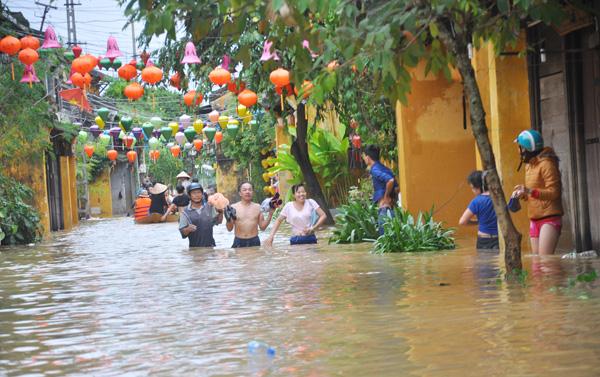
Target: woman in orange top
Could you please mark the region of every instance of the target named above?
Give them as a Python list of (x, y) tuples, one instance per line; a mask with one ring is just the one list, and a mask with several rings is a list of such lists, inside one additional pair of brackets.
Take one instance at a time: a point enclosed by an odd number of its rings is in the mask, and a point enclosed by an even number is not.
[(151, 199), (149, 197), (147, 190), (142, 190), (138, 196), (134, 204), (134, 216), (135, 220), (143, 218), (149, 215), (149, 211), (151, 203)]
[(516, 141), (519, 145), (522, 161), (526, 163), (526, 169), (525, 184), (516, 186), (512, 195), (526, 201), (530, 220), (530, 233), (531, 247), (534, 254), (546, 255), (553, 254), (556, 248), (561, 231), (563, 210), (561, 198), (562, 190), (561, 177), (558, 165), (559, 160), (552, 148), (543, 146), (543, 140), (541, 134), (534, 130), (527, 130), (520, 133)]

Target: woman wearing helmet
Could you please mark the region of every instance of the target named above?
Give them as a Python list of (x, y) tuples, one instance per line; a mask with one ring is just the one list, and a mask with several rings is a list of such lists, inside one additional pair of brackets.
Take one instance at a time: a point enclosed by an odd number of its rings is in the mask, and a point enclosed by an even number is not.
[(187, 191), (190, 198), (190, 204), (181, 212), (180, 217), (179, 228), (182, 238), (189, 238), (189, 247), (215, 247), (215, 242), (213, 235), (213, 226), (220, 224), (223, 218), (223, 211), (216, 210), (212, 205), (204, 203), (204, 191), (201, 185), (197, 182), (193, 182), (188, 185)]
[(516, 186), (512, 196), (526, 201), (530, 220), (530, 234), (531, 246), (533, 254), (548, 255), (554, 253), (561, 232), (563, 211), (561, 197), (562, 186), (560, 173), (558, 165), (559, 160), (552, 148), (544, 146), (541, 134), (534, 130), (527, 130), (520, 133), (515, 142), (518, 144), (521, 156), (521, 162), (526, 164), (525, 184)]

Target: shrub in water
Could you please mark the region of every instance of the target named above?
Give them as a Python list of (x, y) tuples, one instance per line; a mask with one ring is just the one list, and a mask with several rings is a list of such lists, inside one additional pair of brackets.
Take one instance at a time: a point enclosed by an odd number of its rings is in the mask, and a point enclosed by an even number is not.
[(330, 243), (354, 243), (368, 241), (374, 241), (379, 235), (377, 221), (378, 212), (375, 204), (363, 198), (356, 198), (351, 203), (340, 207), (336, 219), (337, 228), (333, 231), (333, 235), (330, 239)]
[(26, 203), (32, 200), (32, 191), (26, 186), (13, 179), (0, 174), (0, 241), (2, 245), (13, 244), (26, 244), (39, 240), (41, 233), (41, 229), (39, 224), (40, 220), (37, 210)]

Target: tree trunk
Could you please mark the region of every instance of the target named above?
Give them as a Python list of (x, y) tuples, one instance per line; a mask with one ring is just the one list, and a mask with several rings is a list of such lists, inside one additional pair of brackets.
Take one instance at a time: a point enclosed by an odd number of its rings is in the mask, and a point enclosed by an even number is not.
[(326, 200), (309, 159), (308, 145), (306, 139), (307, 135), (308, 123), (305, 116), (305, 105), (302, 103), (298, 103), (296, 111), (296, 137), (290, 148), (292, 154), (298, 163), (304, 178), (307, 190), (312, 198), (316, 201), (327, 216), (326, 224), (331, 225), (335, 223)]
[(462, 76), (464, 89), (469, 99), (471, 125), (472, 131), (477, 143), (478, 149), (484, 168), (487, 172), (486, 179), (502, 236), (505, 242), (505, 264), (508, 274), (522, 269), (521, 254), (521, 235), (516, 229), (508, 212), (507, 205), (500, 178), (497, 171), (494, 154), (489, 140), (485, 117), (485, 113), (478, 85), (468, 52), (468, 40), (465, 35), (453, 36), (441, 21), (438, 25), (440, 31), (439, 36), (448, 49), (455, 56), (458, 69)]

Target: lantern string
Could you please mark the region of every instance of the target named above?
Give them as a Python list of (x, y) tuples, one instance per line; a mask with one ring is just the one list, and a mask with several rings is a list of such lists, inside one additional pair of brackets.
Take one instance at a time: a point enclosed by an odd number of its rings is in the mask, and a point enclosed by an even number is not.
[(11, 66), (12, 78), (13, 82), (15, 79), (14, 64), (14, 63), (11, 62)]

